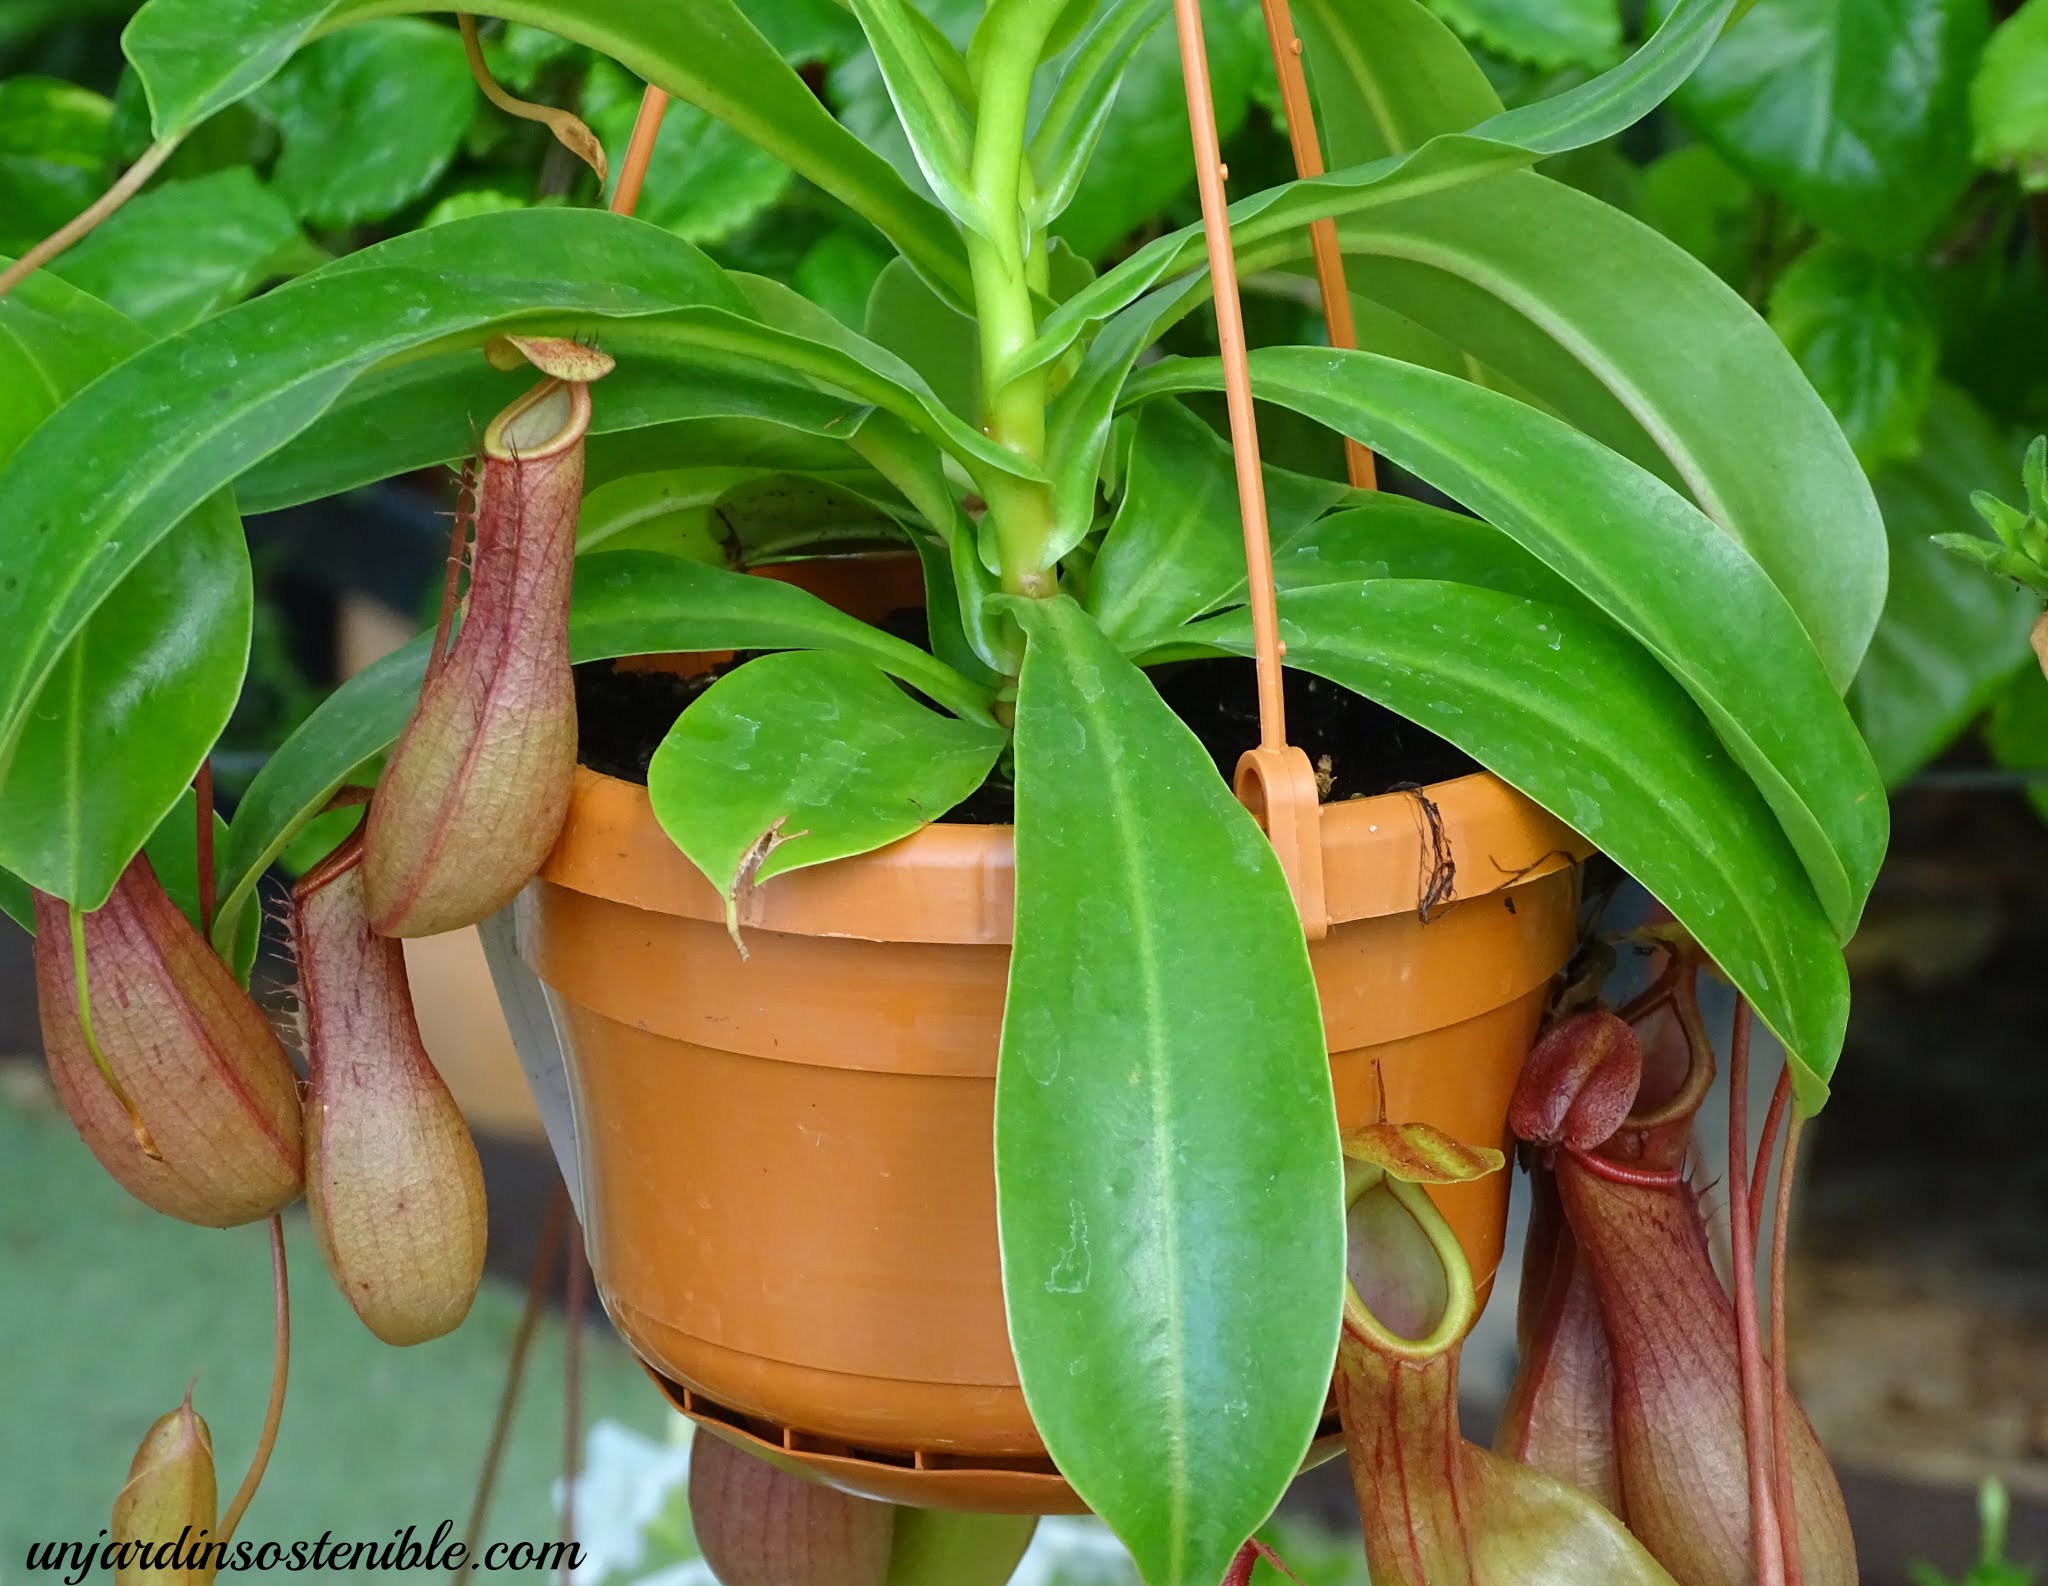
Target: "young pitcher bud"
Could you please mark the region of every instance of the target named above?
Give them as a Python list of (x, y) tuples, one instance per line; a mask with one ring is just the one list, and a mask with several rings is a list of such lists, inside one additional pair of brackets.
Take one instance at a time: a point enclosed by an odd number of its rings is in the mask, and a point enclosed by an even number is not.
[(692, 1444), (689, 1497), (693, 1530), (702, 1557), (722, 1586), (888, 1586), (898, 1509), (892, 1505), (846, 1494), (794, 1474), (712, 1433), (700, 1430)]
[(424, 1342), (452, 1331), (468, 1313), (482, 1274), (486, 1232), (484, 1184), (476, 1149), (459, 1108), (424, 1051), (410, 998), (400, 942), (373, 933), (365, 915), (359, 847), (352, 845), (306, 875), (294, 890), (293, 924), (300, 972), (309, 1072), (306, 1149), (308, 1207), (319, 1248), (337, 1286), (373, 1333), (394, 1346)]
[(389, 759), (366, 820), (363, 881), (372, 923), (381, 935), (417, 937), (473, 925), (503, 907), (541, 867), (565, 820), (576, 761), (577, 731), (568, 638), (568, 610), (590, 400), (583, 381), (549, 378), (498, 415), (485, 432), (475, 503), (475, 539), (466, 612), (446, 661), (430, 670), (414, 712)]
[[(1690, 1186), (1625, 1182), (1601, 1173), (1599, 1159), (1564, 1156), (1556, 1163), (1557, 1189), (1597, 1295), (1613, 1363), (1615, 1440), (1625, 1511), (1631, 1529), (1683, 1586), (1751, 1586), (1753, 1576), (1748, 1475), (1735, 1312), (1711, 1264), (1705, 1230)], [(1832, 1470), (1804, 1414), (1793, 1405), (1789, 1435), (1800, 1550), (1805, 1586), (1854, 1586), (1858, 1573), (1846, 1511)]]
[(162, 1213), (204, 1226), (227, 1227), (265, 1218), (298, 1196), (303, 1174), (300, 1096), (288, 1056), (269, 1022), (158, 882), (147, 859), (138, 855), (123, 874), (105, 906), (81, 918), (83, 1004), (70, 907), (37, 893), (35, 955), (41, 1028), (53, 1085), (75, 1128), (104, 1168), (136, 1198)]
[(212, 1529), (218, 1518), (216, 1476), (209, 1430), (193, 1408), (189, 1391), (182, 1405), (157, 1420), (147, 1432), (131, 1464), (128, 1480), (114, 1502), (111, 1534), (117, 1549), (116, 1586), (204, 1586), (215, 1579)]
[(1607, 1141), (1627, 1120), (1643, 1078), (1643, 1054), (1635, 1030), (1610, 1009), (1594, 1008), (1570, 1016), (1544, 1034), (1527, 1058), (1510, 1105), (1509, 1124), (1516, 1137), (1530, 1143), (1592, 1149)]

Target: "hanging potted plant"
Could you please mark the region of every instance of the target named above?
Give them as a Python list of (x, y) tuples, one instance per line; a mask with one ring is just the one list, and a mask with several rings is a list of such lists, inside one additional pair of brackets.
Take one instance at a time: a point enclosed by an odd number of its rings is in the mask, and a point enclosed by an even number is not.
[[(612, 212), (493, 213), (384, 241), (150, 346), (110, 326), (107, 356), (0, 466), (15, 535), (0, 584), (0, 862), (23, 883), (80, 1127), (114, 1169), (220, 1176), (218, 1140), (177, 1141), (131, 1074), (174, 1066), (155, 1024), (111, 1048), (92, 1033), (108, 975), (235, 957), (262, 873), (309, 819), (373, 779), (367, 821), (297, 899), (318, 1160), (306, 1169), (330, 1267), (380, 1333), (422, 1337), (458, 1318), (474, 1272), (469, 1168), (392, 976), (391, 938), (495, 919), (540, 984), (566, 1054), (593, 1267), (616, 1322), (685, 1408), (732, 1444), (860, 1494), (944, 1510), (1096, 1510), (1159, 1586), (1219, 1580), (1318, 1442), (1384, 1461), (1358, 1339), (1452, 1348), (1500, 1253), (1503, 1174), (1402, 1172), (1384, 1139), (1347, 1199), (1344, 1138), (1387, 1121), (1481, 1149), (1506, 1145), (1511, 1095), (1575, 932), (1576, 862), (1597, 846), (1659, 897), (1783, 1041), (1797, 1111), (1821, 1105), (1847, 1013), (1841, 952), (1884, 851), (1883, 791), (1841, 700), (1884, 598), (1883, 533), (1853, 453), (1767, 327), (1686, 254), (1527, 166), (1620, 132), (1685, 80), (1738, 0), (1682, 0), (1628, 61), (1557, 98), (1505, 112), (1454, 38), (1408, 0), (1305, 7), (1309, 48), (1267, 7), (1303, 177), (1225, 207), (1196, 5), (1175, 5), (1206, 224), (1160, 236), (1092, 280), (1049, 247), (1132, 51), (1169, 13), (1151, 0), (994, 0), (961, 52), (904, 0), (854, 0), (915, 162), (915, 183), (835, 122), (735, 4), (507, 3), (487, 8), (607, 51), (654, 86), (618, 192), (638, 183), (664, 92), (709, 110), (862, 216), (897, 252), (861, 334), (772, 280), (727, 273), (679, 238)], [(202, 766), (239, 680), (233, 622), (134, 628), (133, 611), (247, 610), (235, 516), (478, 452), (443, 626), (341, 688), (265, 766), (224, 831), (186, 812), (200, 936), (157, 902), (139, 853)], [(805, 544), (888, 524), (923, 567), (921, 643), (748, 569), (791, 543), (645, 546), (646, 505), (715, 469), (824, 483)], [(149, 0), (125, 36), (165, 148), (340, 19), (325, 0), (286, 0), (222, 39), (197, 0)], [(1245, 349), (1237, 272), (1318, 264), (1337, 342), (1349, 341), (1340, 254), (1384, 287), (1412, 328), (1458, 332), (1459, 371), (1340, 345)], [(733, 656), (686, 686), (686, 707), (611, 734), (618, 685), (572, 666), (687, 652)], [(1420, 1247), (1359, 1259), (1358, 1203), (1380, 1188), (1420, 1230), (1452, 1298), (1431, 1313), (1376, 1280)], [(1261, 467), (1252, 396), (1349, 438), (1349, 486)], [(107, 317), (84, 295), (31, 274), (0, 305), (24, 339)], [(397, 1224), (374, 1211), (415, 1137), (446, 1217)], [(234, 1220), (273, 1212), (298, 1181), (251, 1187), (250, 1152), (284, 1135), (237, 1114)], [(1467, 516), (1366, 490), (1369, 446), (1464, 505)], [(1151, 358), (1162, 335), (1214, 297), (1223, 358)], [(1384, 753), (1365, 735), (1399, 717), (1484, 767)], [(1336, 170), (1325, 176), (1299, 73), (1312, 63)], [(609, 511), (642, 519), (641, 549), (605, 549)], [(928, 372), (938, 360), (974, 372), (951, 403)], [(219, 1064), (277, 1066), (253, 1036)], [(1194, 404), (1227, 393), (1227, 442)], [(122, 907), (158, 922), (141, 959)]]

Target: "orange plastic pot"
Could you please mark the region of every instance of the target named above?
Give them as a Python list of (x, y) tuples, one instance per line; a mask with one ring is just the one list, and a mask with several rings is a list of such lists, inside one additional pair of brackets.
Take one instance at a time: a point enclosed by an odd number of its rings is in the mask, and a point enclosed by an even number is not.
[[(994, 1080), (1013, 911), (1012, 833), (1007, 827), (933, 826), (878, 853), (777, 877), (743, 905), (744, 961), (727, 936), (719, 894), (660, 831), (643, 787), (580, 771), (566, 829), (535, 886), (521, 952), (550, 989), (568, 1058), (594, 1275), (615, 1323), (688, 1414), (851, 1490), (900, 1502), (984, 1511), (1059, 1513), (1080, 1507), (1045, 1456), (1020, 1391), (1006, 1330), (997, 1246), (992, 1149)], [(1329, 806), (1319, 820), (1331, 931), (1313, 947), (1342, 1121), (1426, 1120), (1467, 1141), (1504, 1143), (1506, 1103), (1553, 978), (1573, 947), (1581, 839), (1490, 775), (1473, 775), (1428, 788), (1455, 871), (1455, 892), (1419, 917), (1439, 856), (1419, 796), (1405, 793)], [(1507, 1177), (1440, 1193), (1479, 1278), (1490, 1279), (1503, 1249)]]

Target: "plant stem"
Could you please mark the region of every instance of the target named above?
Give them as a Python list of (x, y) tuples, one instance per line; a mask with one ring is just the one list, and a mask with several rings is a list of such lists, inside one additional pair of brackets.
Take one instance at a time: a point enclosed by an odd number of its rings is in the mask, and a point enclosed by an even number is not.
[(1757, 1148), (1749, 1192), (1753, 1241), (1761, 1240), (1761, 1228), (1770, 1170), (1778, 1133), (1783, 1123), (1790, 1097), (1790, 1064), (1781, 1073), (1765, 1118)]
[[(970, 176), (981, 225), (967, 237), (983, 369), (983, 429), (991, 438), (1037, 466), (1045, 461), (1048, 370), (1043, 367), (1003, 382), (997, 372), (1037, 336), (1031, 283), (1043, 270), (1044, 237), (1027, 229), (1022, 202), (1025, 182), (1025, 139), (1032, 79), (1046, 38), (1066, 0), (1013, 4), (984, 22), (992, 31), (979, 55), (983, 65)], [(1007, 592), (1044, 598), (1056, 591), (1052, 549), (1057, 529), (1050, 486), (992, 471), (980, 483), (994, 519), (1003, 586)]]
[(461, 1586), (473, 1572), (511, 1423), (520, 1395), (529, 1353), (544, 1307), (548, 1276), (553, 1268), (561, 1239), (564, 1215), (569, 1203), (566, 1187), (559, 1179), (549, 1202), (529, 1272), (525, 1302), (510, 1349), (504, 1381), (464, 1535), (464, 1559), (452, 1578), (455, 1586)]
[(283, 1411), (288, 1377), (290, 1349), (290, 1311), (286, 1257), (281, 1215), (272, 1215), (269, 1225), (274, 1305), (274, 1355), (271, 1388), (263, 1428), (246, 1473), (218, 1528), (218, 1540), (224, 1543), (230, 1539), (258, 1490), (275, 1445)]
[(1772, 1413), (1777, 1496), (1786, 1586), (1802, 1586), (1803, 1580), (1790, 1449), (1790, 1421), (1795, 1408), (1790, 1389), (1787, 1344), (1787, 1300), (1785, 1285), (1792, 1191), (1797, 1154), (1804, 1127), (1804, 1117), (1795, 1111), (1787, 1128), (1778, 1184), (1771, 1253), (1770, 1300)]
[(1731, 1240), (1738, 1355), (1750, 1489), (1750, 1524), (1757, 1586), (1785, 1586), (1780, 1536), (1773, 1493), (1771, 1432), (1758, 1327), (1755, 1285), (1755, 1246), (1749, 1204), (1750, 1150), (1746, 1100), (1751, 1019), (1748, 1000), (1738, 997), (1731, 1040), (1728, 1159)]
[(146, 184), (182, 141), (182, 132), (152, 144), (98, 199), (51, 235), (29, 249), (0, 274), (0, 297), (4, 297), (22, 280), (84, 238)]

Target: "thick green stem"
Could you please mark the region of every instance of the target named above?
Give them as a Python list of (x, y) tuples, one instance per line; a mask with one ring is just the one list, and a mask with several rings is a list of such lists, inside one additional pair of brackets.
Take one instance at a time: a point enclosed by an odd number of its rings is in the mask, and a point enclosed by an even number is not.
[[(980, 70), (978, 114), (971, 177), (984, 230), (967, 239), (981, 344), (983, 427), (990, 438), (1037, 465), (1045, 461), (1047, 374), (1042, 368), (1004, 382), (998, 374), (1037, 334), (1032, 282), (1043, 279), (1043, 235), (1027, 225), (1022, 199), (1029, 177), (1025, 167), (1025, 139), (1032, 78), (1048, 33), (1064, 7), (1064, 0), (1010, 0), (989, 13), (974, 55)], [(1045, 484), (992, 474), (987, 482), (1004, 588), (1011, 593), (1045, 597), (1056, 588), (1051, 552), (1055, 532), (1051, 489)]]

